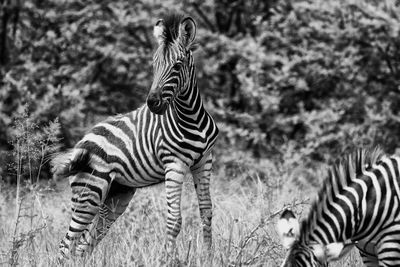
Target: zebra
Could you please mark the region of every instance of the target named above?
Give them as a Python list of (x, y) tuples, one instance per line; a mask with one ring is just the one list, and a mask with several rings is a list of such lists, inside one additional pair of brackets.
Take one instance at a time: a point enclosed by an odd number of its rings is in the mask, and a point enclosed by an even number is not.
[(318, 194), (317, 198), (313, 203), (307, 218), (299, 223), (292, 211), (288, 209), (283, 211), (277, 223), (277, 230), (284, 246), (288, 251), (282, 267), (296, 266), (300, 267), (304, 266), (328, 266), (329, 262), (340, 259), (349, 252), (352, 248), (357, 247), (365, 266), (400, 266), (400, 157), (393, 155), (385, 155), (379, 147), (372, 149), (359, 149), (344, 157), (329, 169), (328, 176)]
[(72, 194), (72, 217), (68, 231), (60, 244), (61, 258), (67, 258), (73, 255), (84, 255), (92, 252), (94, 248), (103, 238), (114, 221), (125, 211), (137, 188), (144, 187), (165, 182), (167, 210), (166, 240), (165, 244), (168, 255), (174, 251), (177, 236), (180, 231), (182, 222), (181, 209), (181, 195), (183, 182), (186, 177), (192, 176), (197, 197), (202, 224), (205, 247), (210, 251), (212, 243), (212, 203), (210, 195), (210, 183), (212, 164), (212, 149), (219, 133), (216, 123), (204, 107), (197, 85), (193, 55), (195, 46), (196, 24), (192, 18), (181, 14), (173, 13), (166, 16), (155, 24), (153, 32), (158, 44), (153, 58), (154, 78), (145, 105), (129, 113), (112, 117), (96, 125), (70, 150), (54, 158), (52, 162), (55, 180), (69, 177)]

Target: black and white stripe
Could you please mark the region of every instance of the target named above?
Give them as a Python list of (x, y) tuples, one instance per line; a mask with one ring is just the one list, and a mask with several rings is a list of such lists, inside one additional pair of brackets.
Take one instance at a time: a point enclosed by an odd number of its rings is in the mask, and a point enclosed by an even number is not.
[(218, 134), (218, 129), (212, 118), (204, 108), (197, 86), (192, 51), (192, 44), (194, 39), (196, 26), (191, 18), (173, 14), (156, 23), (154, 34), (160, 44), (154, 56), (154, 80), (147, 99), (147, 105), (127, 114), (113, 117), (98, 124), (78, 142), (72, 150), (54, 159), (53, 166), (55, 177), (69, 176), (72, 192), (72, 219), (67, 233), (60, 246), (61, 255), (89, 253), (104, 236), (111, 225), (125, 210), (134, 194), (136, 188), (148, 186), (165, 181), (168, 210), (167, 221), (167, 251), (171, 253), (182, 222), (180, 207), (182, 185), (185, 176), (192, 175), (197, 193), (205, 243), (210, 249), (212, 240), (211, 235), (212, 206), (209, 188), (212, 163), (211, 151)]
[(278, 228), (285, 246), (289, 249), (285, 262), (282, 266), (327, 266), (328, 262), (341, 258), (345, 254), (353, 247), (357, 246), (365, 266), (400, 266), (400, 158), (396, 156), (388, 156), (383, 154), (381, 150), (377, 149), (370, 151), (361, 149), (344, 159), (341, 163), (331, 168), (329, 175), (318, 195), (317, 199), (313, 204), (308, 217), (299, 225), (293, 213), (287, 210), (283, 213), (278, 224)]

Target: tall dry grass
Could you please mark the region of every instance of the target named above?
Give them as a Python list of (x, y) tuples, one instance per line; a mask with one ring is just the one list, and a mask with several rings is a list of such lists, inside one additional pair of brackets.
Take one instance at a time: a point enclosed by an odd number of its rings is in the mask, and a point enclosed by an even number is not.
[[(177, 253), (173, 263), (177, 266), (279, 266), (285, 252), (281, 246), (275, 230), (275, 223), (283, 207), (291, 206), (300, 214), (307, 212), (311, 190), (296, 191), (289, 176), (272, 177), (269, 175), (276, 175), (276, 169), (266, 174), (269, 180), (288, 180), (280, 185), (272, 186), (257, 175), (247, 175), (252, 172), (247, 169), (237, 171), (233, 180), (224, 169), (219, 169), (212, 182), (212, 195), (214, 203), (213, 232), (214, 247), (210, 258), (204, 253), (197, 201), (192, 182), (188, 179), (185, 183), (182, 201), (183, 227), (177, 241)], [(164, 187), (160, 185), (138, 190), (127, 211), (114, 225), (108, 234), (91, 256), (81, 259), (72, 259), (66, 262), (64, 266), (166, 266), (167, 256), (164, 249), (166, 207)], [(55, 190), (44, 193), (32, 192), (24, 192), (24, 202), (34, 204), (29, 212), (35, 216), (33, 218), (21, 216), (18, 225), (19, 231), (15, 232), (15, 201), (4, 197), (5, 188), (2, 188), (0, 225), (2, 225), (0, 232), (0, 262), (10, 264), (11, 253), (14, 249), (13, 240), (22, 238), (18, 233), (29, 233), (18, 248), (16, 261), (21, 266), (57, 266), (58, 243), (67, 230), (70, 214), (68, 181), (63, 181)], [(334, 266), (361, 266), (358, 255), (352, 254)], [(39, 229), (32, 233), (31, 229)]]

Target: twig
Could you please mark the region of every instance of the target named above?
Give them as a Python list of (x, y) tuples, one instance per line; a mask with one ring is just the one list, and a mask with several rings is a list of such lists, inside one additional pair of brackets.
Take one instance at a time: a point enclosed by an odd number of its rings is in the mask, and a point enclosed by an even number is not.
[(248, 244), (253, 237), (257, 230), (258, 230), (264, 226), (264, 222), (261, 222), (251, 231), (250, 232), (245, 238), (243, 242), (242, 243), (241, 241), (240, 250), (236, 258), (236, 263), (239, 262), (239, 266), (241, 266), (242, 254), (244, 249)]
[(291, 204), (287, 204), (285, 205), (280, 209), (276, 211), (269, 215), (269, 217), (266, 221), (265, 224), (269, 223), (273, 218), (280, 214), (285, 210), (288, 208), (291, 208), (296, 207), (302, 205), (308, 205), (309, 203), (309, 198), (307, 198), (301, 201), (295, 201)]

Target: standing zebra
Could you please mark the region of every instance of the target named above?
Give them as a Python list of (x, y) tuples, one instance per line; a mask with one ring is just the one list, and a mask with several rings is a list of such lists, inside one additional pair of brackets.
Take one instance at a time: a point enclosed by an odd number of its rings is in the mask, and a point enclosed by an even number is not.
[(72, 217), (67, 234), (60, 244), (60, 254), (66, 258), (71, 254), (81, 255), (92, 250), (104, 236), (114, 221), (125, 211), (137, 188), (153, 185), (165, 181), (166, 197), (168, 210), (166, 236), (167, 253), (172, 253), (176, 238), (181, 228), (181, 194), (184, 177), (192, 174), (198, 199), (203, 229), (204, 241), (207, 247), (211, 249), (212, 237), (211, 231), (212, 207), (209, 188), (212, 163), (211, 151), (218, 134), (218, 129), (212, 118), (204, 108), (197, 86), (192, 50), (196, 31), (196, 25), (192, 18), (170, 13), (164, 20), (159, 20), (154, 27), (154, 34), (158, 43), (153, 62), (154, 66), (154, 79), (147, 100), (147, 104), (136, 110), (124, 115), (116, 116), (98, 124), (78, 142), (72, 150), (55, 158), (52, 163), (55, 177), (70, 177), (72, 196)]
[(347, 157), (330, 169), (328, 178), (319, 192), (317, 199), (312, 205), (309, 215), (300, 225), (292, 212), (287, 209), (283, 212), (277, 226), (278, 231), (282, 239), (284, 247), (289, 249), (285, 261), (282, 266), (314, 266), (327, 266), (328, 262), (339, 259), (355, 246), (359, 251), (365, 266), (400, 266), (400, 157), (384, 155), (380, 149), (368, 150), (361, 149)]

